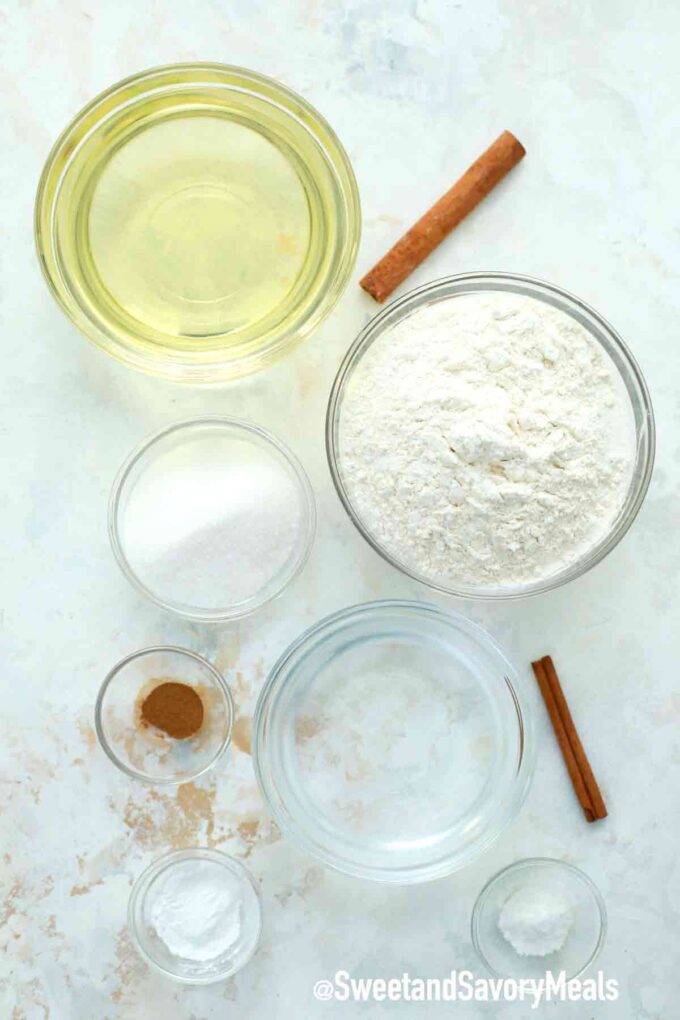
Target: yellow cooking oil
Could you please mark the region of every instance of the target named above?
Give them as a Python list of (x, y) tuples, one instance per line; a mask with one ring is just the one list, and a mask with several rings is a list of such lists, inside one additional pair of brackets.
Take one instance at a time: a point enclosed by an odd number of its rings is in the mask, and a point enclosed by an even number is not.
[(126, 364), (168, 378), (210, 383), (236, 378), (265, 366), (310, 333), (333, 307), (350, 277), (361, 233), (358, 193), (349, 160), (333, 131), (311, 106), (279, 83), (244, 69), (214, 64), (190, 64), (151, 69), (116, 84), (83, 108), (56, 141), (41, 176), (36, 202), (36, 246), (46, 281), (67, 315), (97, 345)]
[(115, 305), (156, 333), (202, 338), (228, 334), (266, 317), (291, 292), (305, 262), (310, 240), (310, 215), (305, 190), (295, 169), (278, 148), (255, 130), (222, 117), (194, 116), (155, 123), (133, 136), (104, 162), (92, 189), (87, 228), (92, 285), (101, 289), (101, 299)]

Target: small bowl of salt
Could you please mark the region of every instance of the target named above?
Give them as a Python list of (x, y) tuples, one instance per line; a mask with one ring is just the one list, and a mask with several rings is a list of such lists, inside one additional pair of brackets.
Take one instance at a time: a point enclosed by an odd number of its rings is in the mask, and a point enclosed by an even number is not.
[(216, 850), (193, 848), (169, 853), (156, 860), (135, 882), (129, 901), (128, 924), (137, 949), (148, 964), (166, 976), (187, 984), (207, 984), (225, 980), (244, 967), (256, 951), (261, 933), (262, 916), (259, 892), (249, 871), (238, 861)]
[(587, 875), (571, 864), (550, 858), (535, 858), (518, 861), (495, 875), (479, 894), (472, 913), (472, 940), (479, 956), (490, 972), (499, 977), (526, 978), (542, 978), (548, 972), (556, 974), (564, 972), (567, 980), (580, 977), (594, 961), (603, 946), (607, 925), (605, 904), (597, 888)]

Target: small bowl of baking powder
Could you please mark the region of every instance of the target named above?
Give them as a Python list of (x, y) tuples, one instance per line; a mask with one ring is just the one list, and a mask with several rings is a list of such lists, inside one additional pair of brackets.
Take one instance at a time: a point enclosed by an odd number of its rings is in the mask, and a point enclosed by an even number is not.
[(340, 366), (329, 401), (326, 437), (329, 463), (336, 489), (353, 523), (378, 553), (403, 572), (437, 590), (470, 598), (513, 598), (549, 591), (579, 576), (603, 559), (626, 533), (641, 506), (649, 484), (654, 459), (655, 431), (651, 402), (642, 374), (623, 340), (601, 316), (582, 301), (553, 285), (508, 273), (472, 273), (439, 280), (411, 292), (379, 312), (357, 338)]
[(256, 951), (261, 931), (262, 915), (259, 891), (249, 871), (238, 861), (216, 850), (194, 848), (171, 852), (156, 860), (135, 882), (129, 901), (128, 924), (137, 949), (146, 962), (166, 976), (187, 984), (207, 984), (227, 979), (243, 968)]

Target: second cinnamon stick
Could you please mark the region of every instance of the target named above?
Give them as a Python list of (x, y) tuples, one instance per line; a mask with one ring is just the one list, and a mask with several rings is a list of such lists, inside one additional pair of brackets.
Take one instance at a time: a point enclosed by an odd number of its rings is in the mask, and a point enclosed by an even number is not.
[(575, 791), (588, 822), (593, 822), (608, 816), (605, 804), (579, 737), (553, 662), (550, 656), (545, 656), (539, 660), (532, 662), (532, 667), (542, 695), (566, 766)]
[(540, 690), (573, 787), (588, 822), (595, 822), (595, 812), (588, 791), (571, 746), (570, 740), (549, 683), (542, 660), (532, 662), (532, 668)]
[(550, 688), (567, 731), (573, 753), (588, 791), (596, 820), (601, 819), (607, 816), (607, 811), (602, 795), (577, 731), (552, 658), (548, 655), (541, 659)]

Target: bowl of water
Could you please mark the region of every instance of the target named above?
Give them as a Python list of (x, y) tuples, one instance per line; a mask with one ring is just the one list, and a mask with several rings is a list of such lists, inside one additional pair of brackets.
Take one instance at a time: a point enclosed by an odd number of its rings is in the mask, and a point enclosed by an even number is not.
[(414, 883), (441, 877), (463, 867), (488, 848), (519, 811), (531, 779), (534, 752), (531, 715), (522, 679), (489, 633), (463, 617), (422, 602), (391, 600), (350, 607), (322, 620), (299, 637), (275, 663), (258, 699), (253, 728), (253, 754), (258, 781), (267, 805), (283, 833), (324, 864), (351, 875), (386, 883)]

